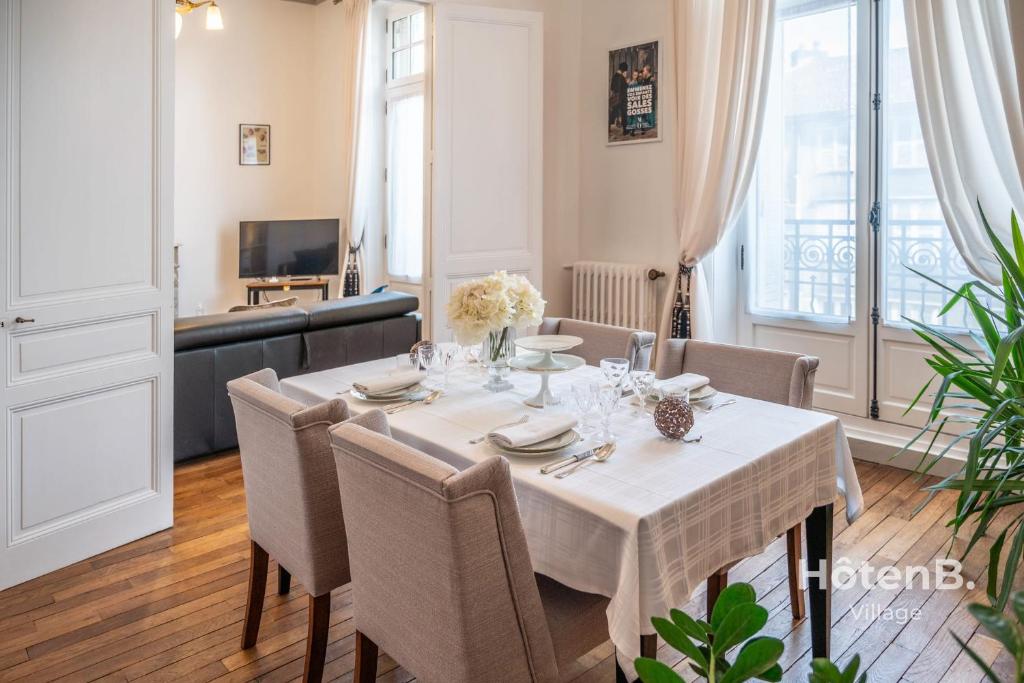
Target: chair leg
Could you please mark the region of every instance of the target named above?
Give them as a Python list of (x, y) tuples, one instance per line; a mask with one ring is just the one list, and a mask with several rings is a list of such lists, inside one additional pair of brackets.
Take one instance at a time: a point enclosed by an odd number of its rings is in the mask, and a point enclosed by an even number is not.
[(806, 617), (804, 595), (801, 586), (802, 532), (802, 524), (798, 524), (787, 531), (787, 555), (789, 588), (792, 614), (794, 620), (801, 620)]
[(307, 640), (303, 679), (304, 683), (319, 683), (322, 678), (324, 667), (329, 628), (331, 605), (331, 598), (329, 592), (319, 596), (309, 596), (309, 612)]
[(278, 595), (284, 595), (289, 593), (291, 584), (291, 575), (284, 567), (279, 564), (278, 567)]
[(707, 587), (707, 618), (710, 623), (710, 621), (714, 606), (720, 594), (728, 585), (728, 569), (723, 568), (717, 571), (708, 578)]
[(378, 646), (360, 631), (355, 630), (355, 655), (353, 677), (353, 683), (373, 683), (376, 678), (378, 653)]
[(263, 607), (265, 590), (266, 590), (269, 558), (267, 552), (254, 541), (251, 541), (250, 552), (250, 563), (248, 585), (248, 590), (241, 645), (242, 649), (248, 649), (255, 645), (258, 635)]

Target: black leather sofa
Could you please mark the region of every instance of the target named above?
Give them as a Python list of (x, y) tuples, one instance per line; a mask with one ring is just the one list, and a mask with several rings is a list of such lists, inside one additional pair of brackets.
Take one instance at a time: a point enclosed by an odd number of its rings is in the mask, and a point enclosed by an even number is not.
[(175, 321), (174, 456), (176, 462), (238, 446), (233, 413), (226, 389), (228, 381), (263, 368), (274, 368), (281, 378), (395, 355), (408, 350), (420, 337), (420, 318), (414, 312), (419, 305), (416, 297), (400, 293), (382, 293), (319, 302), (307, 305), (180, 318)]

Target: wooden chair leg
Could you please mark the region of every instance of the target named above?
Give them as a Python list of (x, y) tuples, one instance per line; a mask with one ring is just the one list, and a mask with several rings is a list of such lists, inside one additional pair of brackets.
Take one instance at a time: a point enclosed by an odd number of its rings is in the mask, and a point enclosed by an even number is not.
[(374, 683), (377, 671), (378, 649), (377, 645), (357, 629), (355, 635), (355, 655), (353, 677), (353, 683)]
[(290, 592), (291, 575), (284, 567), (279, 564), (278, 567), (278, 595), (284, 595)]
[(712, 612), (719, 595), (728, 586), (728, 569), (723, 568), (717, 571), (708, 578), (707, 587), (707, 619), (710, 622)]
[(798, 524), (787, 531), (787, 555), (789, 588), (792, 614), (794, 620), (803, 620), (806, 616), (804, 594), (801, 588), (802, 531), (802, 524)]
[(320, 596), (309, 596), (309, 611), (305, 661), (303, 679), (304, 683), (319, 683), (322, 678), (328, 641), (331, 604), (330, 592)]
[(258, 636), (267, 582), (269, 557), (266, 551), (255, 542), (251, 540), (250, 553), (250, 563), (248, 583), (248, 590), (241, 645), (242, 649), (247, 649), (255, 645)]

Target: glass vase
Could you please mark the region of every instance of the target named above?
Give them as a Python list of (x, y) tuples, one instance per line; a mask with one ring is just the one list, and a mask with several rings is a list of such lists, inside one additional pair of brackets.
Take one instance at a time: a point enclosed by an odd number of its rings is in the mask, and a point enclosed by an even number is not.
[(505, 391), (514, 388), (507, 378), (511, 371), (509, 361), (515, 354), (516, 329), (511, 327), (507, 327), (489, 333), (483, 344), (481, 356), (481, 360), (488, 373), (488, 381), (483, 387), (493, 392)]

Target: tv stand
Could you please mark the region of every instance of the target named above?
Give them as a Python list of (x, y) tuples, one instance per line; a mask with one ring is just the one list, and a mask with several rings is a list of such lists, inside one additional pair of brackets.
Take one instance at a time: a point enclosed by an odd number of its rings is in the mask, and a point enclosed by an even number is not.
[(314, 289), (320, 290), (322, 299), (326, 301), (329, 297), (329, 278), (307, 278), (305, 279), (279, 280), (275, 281), (265, 280), (254, 281), (246, 283), (247, 293), (247, 304), (252, 305), (259, 304), (260, 294), (269, 291), (309, 290)]

